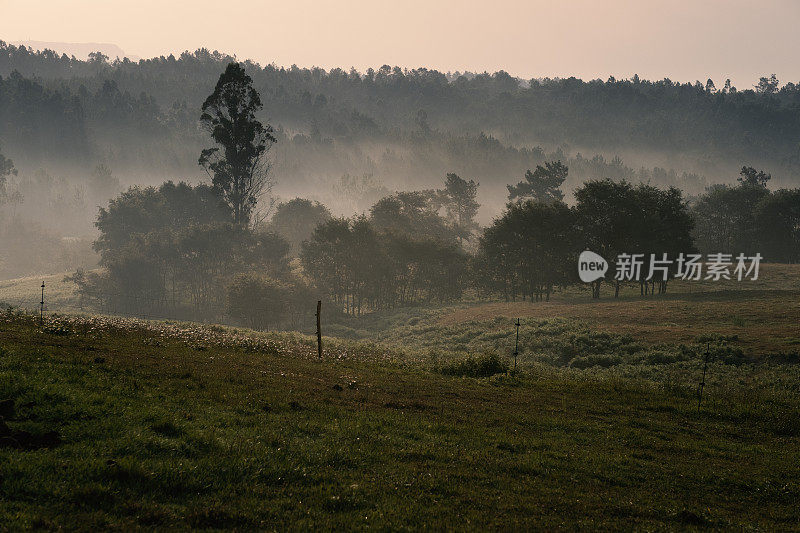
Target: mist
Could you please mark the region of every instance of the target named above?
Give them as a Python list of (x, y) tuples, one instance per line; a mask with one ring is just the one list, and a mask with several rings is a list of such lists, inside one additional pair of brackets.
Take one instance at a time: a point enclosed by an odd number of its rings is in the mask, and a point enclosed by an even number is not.
[[(424, 69), (409, 71), (385, 66), (365, 72), (294, 67), (287, 69), (247, 62), (245, 67), (265, 103), (257, 118), (273, 126), (277, 142), (269, 150), (272, 186), (258, 208), (266, 219), (276, 204), (299, 196), (320, 202), (336, 216), (349, 217), (366, 213), (379, 199), (398, 191), (437, 189), (449, 172), (479, 183), (477, 221), (485, 226), (501, 213), (508, 199), (507, 186), (520, 181), (527, 171), (550, 160), (561, 160), (571, 169), (563, 188), (570, 204), (572, 191), (586, 180), (608, 178), (678, 187), (695, 196), (714, 183), (734, 183), (743, 164), (769, 169), (775, 186), (792, 186), (798, 182), (798, 155), (783, 133), (792, 123), (776, 128), (757, 124), (737, 109), (746, 103), (771, 99), (788, 109), (800, 94), (790, 82), (782, 87), (764, 77), (761, 90), (737, 91), (735, 87), (639, 80), (516, 79), (505, 73), (445, 73)], [(98, 51), (86, 60), (4, 44), (0, 49), (0, 112), (4, 118), (0, 149), (14, 163), (17, 174), (8, 178), (6, 219), (15, 223), (3, 233), (5, 278), (70, 270), (97, 264), (90, 245), (98, 235), (95, 225), (99, 209), (128, 187), (158, 185), (168, 180), (198, 184), (210, 181), (196, 159), (207, 142), (198, 122), (200, 105), (231, 56), (206, 50), (134, 62), (127, 58), (112, 60)], [(666, 93), (678, 98), (671, 112), (655, 111), (644, 95)], [(33, 241), (58, 250), (57, 260), (23, 250)], [(724, 121), (696, 115), (695, 107), (717, 108), (727, 109)], [(591, 108), (590, 101), (600, 98), (602, 104)], [(700, 127), (686, 119), (700, 119)]]

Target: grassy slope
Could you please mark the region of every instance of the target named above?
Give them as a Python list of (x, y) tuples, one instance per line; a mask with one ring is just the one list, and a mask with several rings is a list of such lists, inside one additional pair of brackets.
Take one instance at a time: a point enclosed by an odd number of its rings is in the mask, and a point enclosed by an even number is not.
[(719, 390), (699, 416), (692, 389), (537, 367), (519, 378), (457, 379), (436, 374), (419, 364), (406, 365), (373, 347), (330, 341), (326, 361), (315, 361), (309, 340), (295, 335), (239, 336), (220, 329), (101, 321), (68, 324), (69, 336), (43, 332), (31, 318), (5, 316), (0, 323), (0, 398), (13, 398), (18, 412), (9, 426), (38, 433), (57, 429), (64, 443), (51, 449), (21, 450), (0, 447), (0, 523), (14, 529), (25, 526), (84, 528), (109, 527), (351, 527), (518, 528), (522, 527), (679, 528), (702, 524), (725, 528), (798, 529), (800, 430), (797, 397), (757, 390)]
[(60, 274), (19, 278), (0, 281), (0, 304), (6, 304), (29, 309), (38, 309), (41, 298), (41, 284), (45, 282), (45, 295), (46, 309), (65, 311), (78, 310), (77, 300), (74, 283), (64, 281), (65, 277), (75, 272), (66, 272)]
[(375, 314), (352, 320), (345, 326), (328, 327), (328, 331), (350, 338), (369, 339), (408, 349), (436, 352), (442, 357), (488, 350), (510, 355), (514, 349), (514, 320), (520, 317), (520, 362), (524, 366), (540, 361), (562, 366), (570, 363), (572, 357), (584, 354), (622, 354), (625, 362), (639, 365), (650, 360), (682, 360), (685, 346), (695, 363), (710, 341), (712, 351), (734, 351), (742, 361), (800, 360), (800, 265), (763, 265), (761, 278), (755, 282), (671, 282), (668, 295), (640, 296), (638, 286), (625, 287), (617, 300), (610, 296), (608, 287), (600, 301), (592, 301), (587, 292), (574, 289), (556, 295), (551, 302), (464, 302), (454, 305), (434, 308), (420, 307)]
[(738, 345), (757, 355), (778, 351), (798, 351), (798, 321), (800, 317), (800, 265), (784, 265), (762, 264), (760, 279), (756, 281), (686, 282), (675, 281), (670, 284), (668, 294), (641, 297), (638, 286), (631, 286), (623, 290), (619, 299), (612, 298), (607, 294), (599, 301), (592, 301), (586, 293), (571, 291), (551, 302), (496, 302), (463, 307), (437, 317), (437, 325), (447, 326), (467, 322), (485, 322), (500, 317), (514, 318), (519, 317), (538, 320), (554, 317), (566, 317), (579, 320), (595, 329), (616, 333), (633, 335), (638, 339), (652, 344), (690, 342), (698, 336), (711, 335), (738, 336)]

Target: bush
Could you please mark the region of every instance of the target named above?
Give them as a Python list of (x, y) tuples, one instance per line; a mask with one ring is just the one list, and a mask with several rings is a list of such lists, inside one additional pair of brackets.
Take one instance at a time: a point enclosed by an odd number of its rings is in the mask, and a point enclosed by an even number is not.
[(701, 344), (708, 343), (716, 343), (718, 344), (728, 342), (734, 342), (739, 340), (739, 336), (735, 334), (731, 335), (726, 335), (715, 333), (706, 334), (700, 335), (696, 337), (696, 342)]
[(227, 288), (227, 313), (239, 323), (244, 324), (253, 329), (264, 329), (271, 325), (275, 325), (284, 315), (286, 306), (285, 299), (286, 290), (283, 284), (276, 280), (266, 276), (252, 273), (236, 275)]
[[(750, 362), (749, 358), (746, 356), (741, 348), (726, 346), (718, 346), (714, 347), (712, 346), (710, 353), (710, 360), (717, 360), (730, 365), (741, 365)], [(701, 353), (701, 358), (705, 355)]]
[(587, 331), (580, 333), (574, 333), (562, 344), (557, 348), (561, 361), (565, 363), (586, 356), (605, 356), (609, 354), (617, 354), (621, 356), (630, 356), (644, 350), (644, 346), (638, 343), (629, 335), (621, 335), (604, 332)]
[(767, 354), (765, 358), (771, 362), (781, 364), (788, 364), (795, 365), (800, 364), (800, 352), (779, 352), (777, 353)]
[(445, 375), (473, 377), (488, 377), (497, 374), (508, 372), (509, 368), (508, 364), (501, 360), (497, 354), (492, 353), (488, 353), (477, 357), (471, 357), (457, 361), (452, 362), (440, 368), (439, 372)]

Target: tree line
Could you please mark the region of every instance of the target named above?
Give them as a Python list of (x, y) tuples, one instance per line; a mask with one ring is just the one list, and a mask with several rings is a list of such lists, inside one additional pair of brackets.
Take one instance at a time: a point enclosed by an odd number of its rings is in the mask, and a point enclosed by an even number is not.
[[(574, 203), (566, 204), (558, 187), (566, 168), (557, 162), (531, 171), (520, 184), (511, 187), (509, 204), (490, 226), (480, 229), (474, 221), (476, 183), (449, 174), (441, 189), (395, 193), (376, 202), (365, 216), (334, 218), (322, 204), (299, 198), (278, 204), (269, 220), (256, 227), (236, 223), (232, 210), (212, 186), (167, 183), (157, 188), (132, 188), (110, 202), (97, 219), (101, 235), (96, 244), (104, 271), (76, 276), (83, 297), (105, 310), (211, 320), (224, 318), (255, 327), (296, 324), (303, 313), (312, 313), (315, 298), (327, 300), (329, 307), (350, 315), (407, 305), (459, 300), (465, 293), (509, 300), (549, 300), (553, 293), (570, 286), (582, 286), (577, 277), (577, 257), (582, 250), (591, 249), (611, 262), (609, 275), (588, 287), (591, 297), (600, 298), (601, 283), (609, 284), (615, 298), (624, 283), (638, 284), (642, 295), (665, 293), (676, 266), (669, 267), (669, 278), (646, 279), (650, 258), (691, 253), (761, 253), (767, 261), (796, 262), (800, 256), (800, 189), (770, 191), (763, 182), (748, 177), (754, 170), (746, 167), (737, 186), (710, 189), (706, 194), (688, 200), (680, 190), (606, 179), (587, 181), (574, 192)], [(639, 277), (631, 281), (613, 279), (618, 254), (642, 254), (646, 260)]]

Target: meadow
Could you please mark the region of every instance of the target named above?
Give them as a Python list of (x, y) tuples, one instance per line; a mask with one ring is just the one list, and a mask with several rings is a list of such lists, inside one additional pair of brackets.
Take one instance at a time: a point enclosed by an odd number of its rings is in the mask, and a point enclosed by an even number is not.
[[(176, 529), (193, 528), (280, 529), (336, 528), (427, 529), (737, 529), (790, 530), (800, 528), (800, 450), (799, 271), (795, 266), (767, 265), (759, 282), (671, 286), (668, 295), (643, 297), (631, 286), (616, 300), (593, 302), (580, 290), (569, 291), (550, 302), (467, 302), (456, 305), (401, 309), (325, 326), (324, 358), (317, 359), (315, 338), (294, 332), (257, 332), (224, 326), (49, 312), (41, 326), (37, 316), (12, 307), (0, 317), (0, 522), (8, 529)], [(514, 321), (521, 318), (519, 368), (513, 372)], [(703, 404), (698, 410), (697, 394), (707, 349), (709, 358)], [(4, 289), (7, 298), (14, 296), (13, 282)]]

